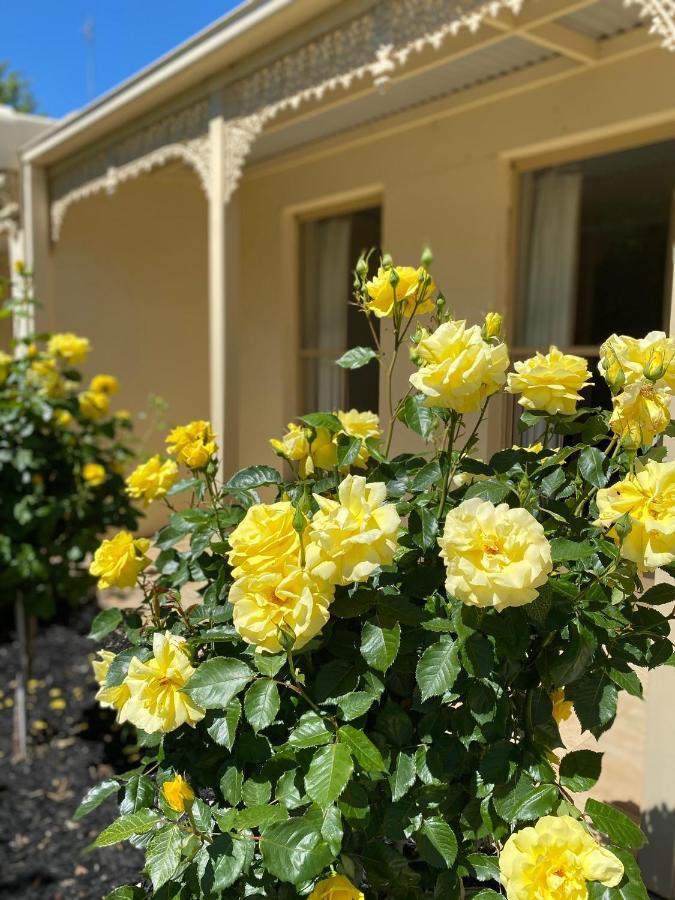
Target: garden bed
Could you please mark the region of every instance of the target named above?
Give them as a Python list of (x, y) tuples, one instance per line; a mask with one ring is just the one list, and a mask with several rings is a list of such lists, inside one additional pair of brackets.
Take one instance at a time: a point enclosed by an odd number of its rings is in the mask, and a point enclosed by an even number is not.
[(133, 766), (135, 747), (125, 744), (119, 731), (111, 730), (114, 719), (94, 701), (95, 685), (88, 659), (94, 648), (85, 636), (91, 616), (88, 612), (79, 623), (48, 625), (36, 635), (33, 674), (28, 700), (30, 760), (19, 763), (12, 763), (13, 681), (17, 655), (16, 646), (10, 642), (0, 644), (0, 834), (0, 897), (16, 900), (97, 900), (120, 884), (134, 882), (142, 865), (142, 856), (126, 844), (86, 853), (84, 849), (110, 821), (115, 809), (113, 797), (78, 823), (71, 817), (83, 795), (94, 783)]

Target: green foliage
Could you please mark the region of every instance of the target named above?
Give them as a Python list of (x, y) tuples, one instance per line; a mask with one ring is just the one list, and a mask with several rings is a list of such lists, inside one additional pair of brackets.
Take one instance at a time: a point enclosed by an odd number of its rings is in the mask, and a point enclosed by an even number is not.
[(0, 61), (0, 104), (12, 107), (19, 112), (26, 113), (32, 113), (36, 111), (37, 104), (31, 90), (30, 82), (15, 71), (10, 70), (8, 63)]

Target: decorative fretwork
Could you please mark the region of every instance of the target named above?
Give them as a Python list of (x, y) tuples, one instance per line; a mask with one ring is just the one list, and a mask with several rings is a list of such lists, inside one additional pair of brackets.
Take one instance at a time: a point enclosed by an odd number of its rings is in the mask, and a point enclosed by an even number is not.
[(641, 17), (650, 21), (650, 33), (657, 34), (662, 40), (663, 47), (675, 52), (675, 0), (625, 0), (626, 6), (635, 5), (639, 7)]

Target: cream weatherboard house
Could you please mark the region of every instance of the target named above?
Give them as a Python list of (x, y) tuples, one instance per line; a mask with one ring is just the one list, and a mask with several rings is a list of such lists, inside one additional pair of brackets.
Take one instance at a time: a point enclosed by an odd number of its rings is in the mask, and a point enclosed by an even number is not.
[[(267, 439), (304, 410), (378, 406), (375, 367), (344, 374), (332, 361), (349, 345), (367, 341), (349, 304), (350, 268), (363, 247), (385, 248), (400, 264), (415, 264), (425, 243), (435, 251), (434, 274), (455, 314), (477, 320), (489, 309), (505, 313), (513, 357), (554, 342), (594, 360), (600, 341), (611, 331), (639, 333), (670, 326), (675, 224), (675, 0), (506, 0), (252, 0), (100, 99), (39, 135), (23, 150), (23, 191), (28, 261), (35, 266), (41, 326), (82, 332), (93, 341), (97, 369), (123, 374), (122, 405), (140, 411), (150, 392), (166, 397), (172, 422), (210, 416), (220, 436), (226, 469), (271, 458)], [(649, 681), (647, 739), (637, 727), (622, 751), (610, 746), (606, 757), (628, 799), (637, 797), (652, 842), (641, 858), (649, 884), (663, 896), (675, 897), (675, 769), (672, 765), (674, 677), (673, 670)], [(485, 423), (484, 452), (511, 438), (513, 412), (506, 402)], [(396, 375), (402, 385), (408, 376), (404, 363)], [(632, 783), (645, 772), (644, 787)]]

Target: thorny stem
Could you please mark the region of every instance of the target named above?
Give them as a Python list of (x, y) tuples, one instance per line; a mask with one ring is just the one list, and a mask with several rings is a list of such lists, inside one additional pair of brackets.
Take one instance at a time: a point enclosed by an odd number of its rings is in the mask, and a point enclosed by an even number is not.
[(205, 472), (205, 478), (209, 494), (212, 502), (213, 508), (215, 512), (217, 529), (221, 539), (221, 541), (226, 542), (226, 537), (219, 520), (218, 514), (217, 497), (212, 476)]
[(456, 425), (461, 418), (453, 410), (450, 415), (450, 419), (446, 430), (445, 443), (446, 447), (447, 465), (444, 475), (437, 513), (437, 518), (442, 518), (449, 484), (451, 468), (455, 469), (451, 465), (451, 458), (455, 437)]

